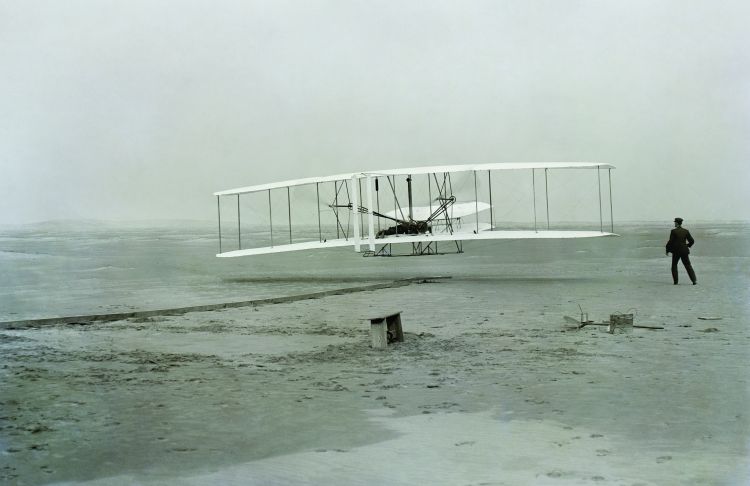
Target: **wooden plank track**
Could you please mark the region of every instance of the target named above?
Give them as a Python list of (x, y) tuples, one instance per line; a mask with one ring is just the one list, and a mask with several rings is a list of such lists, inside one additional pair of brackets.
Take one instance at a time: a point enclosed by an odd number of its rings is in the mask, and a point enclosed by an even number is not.
[(101, 322), (116, 321), (133, 318), (142, 318), (146, 317), (180, 315), (192, 312), (212, 311), (223, 309), (293, 302), (302, 300), (323, 298), (328, 296), (370, 291), (407, 286), (413, 283), (449, 278), (440, 276), (431, 277), (417, 277), (370, 285), (329, 290), (325, 291), (281, 297), (242, 301), (173, 308), (116, 313), (70, 316), (0, 322), (0, 329), (11, 330), (15, 329), (36, 328), (47, 326), (66, 324), (86, 325), (95, 322)]

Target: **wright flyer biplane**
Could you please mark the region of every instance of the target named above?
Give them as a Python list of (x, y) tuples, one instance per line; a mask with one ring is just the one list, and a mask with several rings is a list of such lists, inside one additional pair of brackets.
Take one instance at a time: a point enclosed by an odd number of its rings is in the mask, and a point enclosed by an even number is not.
[[(365, 256), (391, 256), (399, 253), (394, 244), (406, 250), (405, 255), (424, 255), (463, 251), (463, 242), (481, 240), (588, 238), (614, 236), (611, 175), (612, 165), (588, 162), (523, 162), (433, 166), (360, 172), (290, 180), (244, 187), (216, 192), (219, 233), (219, 257), (233, 257), (350, 246)], [(590, 217), (588, 221), (550, 221), (550, 188), (556, 180), (561, 185), (555, 194), (577, 198), (588, 192), (585, 210)], [(524, 223), (511, 223), (503, 218), (518, 204), (528, 220)], [(570, 171), (583, 172), (579, 181), (552, 176)]]

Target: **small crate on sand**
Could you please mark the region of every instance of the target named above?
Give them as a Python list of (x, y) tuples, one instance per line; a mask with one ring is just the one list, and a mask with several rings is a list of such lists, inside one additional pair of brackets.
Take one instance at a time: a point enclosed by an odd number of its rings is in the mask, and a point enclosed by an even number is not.
[(606, 330), (610, 333), (632, 332), (633, 328), (633, 324), (634, 314), (611, 314), (609, 324)]
[(386, 315), (370, 318), (370, 324), (371, 348), (384, 349), (391, 343), (404, 341), (400, 312), (395, 312)]

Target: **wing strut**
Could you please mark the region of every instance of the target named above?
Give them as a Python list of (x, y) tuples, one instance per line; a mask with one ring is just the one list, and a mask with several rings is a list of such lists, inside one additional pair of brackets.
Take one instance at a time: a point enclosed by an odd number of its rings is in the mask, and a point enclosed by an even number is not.
[(536, 199), (535, 178), (535, 169), (531, 169), (532, 171), (532, 188), (533, 200), (534, 222), (534, 231), (537, 232), (537, 220)]
[[(355, 221), (353, 225), (354, 233), (354, 248), (356, 252), (360, 252), (360, 226), (359, 221)], [(351, 194), (353, 201), (353, 206), (358, 208), (358, 200), (357, 195), (358, 191), (355, 190), (354, 183), (357, 181), (356, 176), (352, 176), (352, 189)], [(357, 218), (361, 221), (361, 217)]]
[[(377, 211), (380, 212), (379, 195), (379, 193), (378, 178), (376, 176), (375, 181), (375, 186), (377, 205)], [(377, 220), (378, 228), (378, 233), (380, 230), (380, 219)]]
[(288, 205), (288, 209), (289, 231), (289, 236), (290, 244), (292, 244), (292, 230), (291, 211), (290, 190), (290, 186), (287, 186)]
[(613, 218), (612, 196), (611, 172), (611, 169), (608, 169), (609, 187), (610, 210), (611, 222), (611, 232), (614, 233)]
[(218, 220), (219, 240), (219, 253), (222, 253), (221, 236), (221, 222), (220, 201), (220, 196), (217, 196), (217, 204)]
[(597, 167), (598, 192), (599, 200), (599, 205), (600, 227), (600, 232), (603, 232), (603, 221), (602, 210), (601, 189), (601, 184), (600, 169), (601, 168)]
[(490, 215), (490, 219), (491, 231), (495, 227), (493, 214), (492, 199), (492, 190), (491, 175), (491, 171), (489, 170), (487, 171), (488, 177), (489, 193)]
[(428, 186), (428, 193), (429, 209), (432, 214), (432, 207), (431, 188), (431, 183), (430, 176), (431, 175), (427, 174)]
[(316, 195), (317, 209), (318, 217), (319, 237), (319, 241), (321, 242), (323, 241), (322, 234), (321, 223), (320, 204), (319, 185), (320, 184), (316, 182)]
[(337, 182), (333, 180), (334, 184), (334, 208), (333, 208), (337, 223), (336, 227), (337, 235), (337, 239), (341, 238), (340, 237), (340, 233), (339, 230), (340, 224), (338, 214), (338, 191)]
[[(363, 201), (362, 194), (362, 188), (361, 179), (357, 179), (358, 188), (359, 194), (358, 199), (360, 202)], [(360, 235), (364, 235), (364, 224), (362, 215), (360, 215), (358, 219), (358, 222), (360, 226)]]
[[(371, 252), (375, 250), (375, 245), (374, 241), (375, 237), (374, 228), (374, 212), (370, 209), (368, 216), (368, 248)], [(366, 178), (366, 186), (367, 202), (369, 207), (372, 208), (373, 199), (372, 190), (372, 178), (369, 174)]]
[(406, 181), (407, 181), (408, 199), (408, 208), (409, 220), (413, 222), (413, 214), (412, 191), (412, 180), (411, 175), (408, 175)]
[(271, 195), (271, 191), (269, 188), (268, 193), (269, 213), (270, 233), (271, 247), (273, 247), (273, 231), (272, 214)]
[[(443, 201), (450, 198), (447, 197), (448, 192), (450, 191), (452, 197), (452, 184), (450, 176), (450, 173), (443, 173), (443, 181), (442, 186), (437, 178), (436, 173), (432, 173), (436, 183), (436, 187), (438, 191), (438, 196), (437, 200)], [(453, 230), (452, 225), (451, 218), (447, 211), (445, 211), (445, 222), (446, 228), (450, 234), (453, 234)]]
[(477, 178), (476, 171), (473, 171), (474, 178), (475, 198), (476, 223), (476, 232), (474, 233), (478, 234), (479, 232), (479, 220), (478, 201), (477, 182)]
[(339, 216), (339, 212), (338, 208), (345, 207), (351, 207), (351, 203), (346, 205), (342, 205), (338, 204), (338, 195), (342, 187), (346, 187), (347, 200), (349, 200), (349, 194), (348, 187), (345, 180), (342, 180), (342, 185), (338, 186), (336, 181), (334, 181), (334, 187), (335, 191), (334, 204), (328, 206), (333, 209), (336, 219), (337, 227), (336, 226), (337, 234), (337, 239), (340, 238), (340, 235), (343, 231), (344, 239), (348, 240), (348, 232), (349, 224), (348, 224), (350, 215), (347, 215), (348, 219), (347, 225), (347, 229), (345, 230), (340, 220)]
[(548, 188), (548, 176), (547, 178), (548, 173), (548, 169), (546, 167), (545, 169), (545, 197), (546, 207), (547, 223), (547, 227), (548, 231), (550, 228), (549, 209)]

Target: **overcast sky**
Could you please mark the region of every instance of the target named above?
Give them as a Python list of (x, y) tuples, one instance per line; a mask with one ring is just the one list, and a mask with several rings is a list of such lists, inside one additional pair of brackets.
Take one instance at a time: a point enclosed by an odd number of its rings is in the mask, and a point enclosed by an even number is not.
[(469, 1), (321, 1), (0, 0), (0, 224), (62, 219), (216, 218), (213, 191), (299, 177), (422, 165), (526, 161), (600, 161), (618, 166), (613, 173), (615, 220), (717, 220), (750, 219), (750, 3), (746, 0), (603, 1), (525, 0)]

